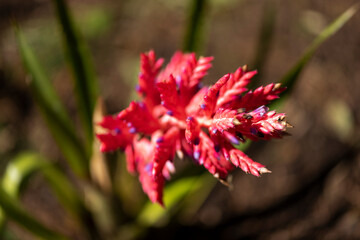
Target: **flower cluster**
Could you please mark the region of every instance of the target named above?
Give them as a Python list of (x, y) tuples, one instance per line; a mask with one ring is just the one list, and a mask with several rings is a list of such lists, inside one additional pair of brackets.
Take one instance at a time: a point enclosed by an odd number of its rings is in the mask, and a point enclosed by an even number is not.
[(287, 125), (284, 113), (277, 113), (264, 106), (274, 99), (285, 89), (278, 84), (270, 84), (250, 92), (246, 87), (257, 71), (247, 71), (246, 67), (239, 68), (233, 73), (227, 74), (221, 78), (212, 87), (201, 87), (201, 81), (211, 66), (212, 57), (201, 57), (197, 60), (194, 53), (187, 54), (176, 52), (167, 66), (162, 70), (163, 59), (156, 59), (155, 52), (151, 51), (141, 55), (141, 70), (139, 76), (139, 84), (136, 89), (142, 100), (138, 102), (131, 102), (128, 108), (122, 111), (116, 116), (107, 116), (98, 124), (105, 129), (106, 134), (96, 134), (101, 143), (101, 151), (105, 152), (119, 149), (124, 150), (126, 154), (127, 168), (130, 173), (137, 173), (144, 191), (149, 197), (151, 201), (163, 205), (162, 197), (164, 184), (174, 170), (173, 160), (176, 153), (180, 159), (186, 155), (196, 164), (203, 166), (218, 179), (225, 180), (232, 169), (238, 166), (247, 173), (257, 176), (261, 174), (270, 172), (265, 166), (252, 160), (241, 151), (234, 147), (248, 139), (253, 140), (279, 138), (285, 134)]

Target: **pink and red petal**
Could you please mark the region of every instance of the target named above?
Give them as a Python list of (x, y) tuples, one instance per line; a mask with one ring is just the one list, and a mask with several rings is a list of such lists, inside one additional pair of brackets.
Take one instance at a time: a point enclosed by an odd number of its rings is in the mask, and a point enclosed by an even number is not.
[(104, 152), (108, 152), (113, 151), (120, 149), (123, 149), (132, 141), (128, 139), (121, 134), (116, 134), (108, 133), (106, 134), (97, 134), (96, 136), (99, 140), (101, 144), (100, 147), (100, 151)]
[(230, 78), (230, 74), (226, 74), (221, 78), (211, 87), (209, 89), (205, 95), (203, 99), (203, 103), (200, 106), (200, 107), (203, 111), (205, 114), (205, 116), (210, 117), (214, 112), (216, 104), (218, 98), (218, 94), (222, 86), (224, 86), (229, 79)]
[(129, 125), (130, 129), (131, 132), (134, 133), (138, 132), (146, 134), (150, 134), (159, 129), (160, 125), (157, 119), (152, 116), (147, 107), (144, 103), (140, 102), (131, 102), (128, 108), (127, 108), (118, 114), (118, 119), (125, 121)]
[(282, 87), (281, 88), (279, 83), (277, 84), (272, 83), (264, 87), (262, 86), (258, 88), (254, 91), (250, 91), (243, 96), (243, 97), (231, 104), (231, 107), (235, 109), (238, 108), (243, 108), (247, 110), (247, 111), (252, 110), (262, 105), (266, 105), (267, 104), (271, 101), (275, 99), (279, 98), (279, 94), (285, 90), (286, 88)]
[(153, 164), (152, 173), (155, 179), (164, 176), (162, 175), (163, 169), (167, 161), (172, 161), (175, 155), (176, 149), (177, 141), (179, 141), (179, 132), (178, 128), (174, 127), (173, 127), (167, 131), (164, 135), (156, 139), (156, 143), (154, 155), (153, 160)]
[(141, 68), (139, 76), (139, 84), (137, 88), (138, 93), (143, 97), (143, 101), (147, 104), (147, 106), (151, 109), (156, 105), (160, 103), (160, 96), (155, 85), (156, 81), (156, 77), (158, 74), (163, 63), (163, 59), (156, 59), (156, 55), (155, 55), (154, 51), (148, 51), (150, 52), (141, 54), (141, 59), (140, 68)]
[(185, 137), (188, 143), (191, 144), (198, 145), (200, 140), (199, 136), (200, 132), (200, 126), (196, 119), (196, 118), (189, 116), (186, 121), (187, 124), (185, 132)]
[(245, 72), (243, 68), (238, 68), (235, 72), (235, 73), (230, 75), (230, 79), (227, 82), (220, 90), (218, 99), (216, 105), (217, 108), (222, 107), (227, 107), (235, 109), (236, 108), (231, 105), (238, 99), (241, 94), (247, 90), (246, 87), (250, 82), (252, 78), (256, 73), (257, 75), (257, 71)]
[(185, 119), (185, 114), (184, 103), (181, 102), (179, 96), (176, 85), (173, 75), (170, 75), (166, 80), (157, 83), (157, 87), (160, 93), (161, 100), (161, 104), (168, 109), (168, 110), (167, 114), (171, 116), (177, 117), (179, 119)]
[(258, 177), (263, 173), (270, 173), (270, 171), (263, 165), (259, 163), (255, 162), (251, 159), (245, 154), (241, 151), (237, 149), (233, 149), (231, 150), (230, 151), (230, 157), (231, 161), (236, 167), (240, 167), (243, 171), (247, 173), (251, 173), (253, 175)]
[(216, 129), (221, 132), (222, 132), (225, 130), (227, 130), (234, 127), (233, 121), (235, 116), (236, 116), (237, 111), (236, 110), (226, 109), (221, 108), (217, 110), (213, 118), (212, 122), (211, 127), (213, 130)]
[(269, 111), (265, 106), (261, 106), (255, 110), (247, 113), (241, 113), (236, 116), (236, 120), (234, 120), (235, 130), (242, 133), (243, 135), (252, 140), (256, 140), (260, 139), (269, 140), (272, 138), (281, 138), (285, 134), (288, 124), (285, 120), (285, 114), (277, 114), (273, 111)]

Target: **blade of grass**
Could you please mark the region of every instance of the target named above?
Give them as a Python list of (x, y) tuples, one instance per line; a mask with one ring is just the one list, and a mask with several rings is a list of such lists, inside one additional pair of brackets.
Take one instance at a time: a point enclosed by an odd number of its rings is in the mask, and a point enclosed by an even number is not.
[(30, 79), (28, 83), (31, 89), (32, 93), (53, 136), (74, 171), (81, 176), (87, 176), (87, 156), (84, 148), (75, 134), (74, 128), (67, 113), (54, 89), (36, 57), (32, 51), (20, 29), (15, 26), (15, 31), (20, 53), (26, 69), (30, 75)]
[(20, 203), (8, 194), (6, 193), (4, 189), (0, 188), (0, 205), (2, 209), (7, 216), (13, 220), (18, 224), (32, 233), (42, 239), (65, 240), (67, 238), (56, 232), (48, 228), (33, 217), (21, 207)]
[(277, 101), (275, 100), (272, 104), (276, 102), (283, 101), (285, 95), (289, 95), (291, 92), (295, 83), (303, 69), (309, 61), (314, 54), (317, 49), (328, 39), (343, 27), (345, 23), (347, 23), (358, 10), (360, 5), (359, 4), (355, 4), (338, 17), (321, 32), (310, 45), (302, 56), (298, 61), (285, 75), (281, 80), (282, 85), (287, 87), (287, 90), (283, 93), (281, 98)]
[(87, 152), (90, 156), (93, 136), (93, 128), (92, 117), (98, 93), (98, 84), (95, 77), (94, 68), (91, 62), (91, 56), (85, 43), (75, 25), (65, 0), (54, 0), (59, 23), (60, 23), (62, 30), (64, 39), (64, 43), (74, 77), (75, 92), (78, 103), (78, 107), (82, 121), (86, 139)]
[(192, 52), (199, 52), (200, 45), (201, 39), (201, 33), (202, 31), (204, 14), (205, 10), (206, 0), (192, 0), (188, 2), (190, 2), (191, 6), (189, 13), (189, 16), (184, 41), (183, 51)]

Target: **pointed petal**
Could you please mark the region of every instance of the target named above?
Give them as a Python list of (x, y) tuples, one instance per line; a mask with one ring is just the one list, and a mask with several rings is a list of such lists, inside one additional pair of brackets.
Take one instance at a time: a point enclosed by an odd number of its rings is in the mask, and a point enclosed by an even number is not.
[(159, 91), (161, 99), (161, 104), (168, 109), (168, 114), (171, 116), (177, 117), (179, 119), (184, 119), (185, 117), (185, 110), (182, 102), (180, 102), (179, 95), (177, 89), (175, 80), (172, 74), (171, 76), (170, 74), (169, 78), (161, 82), (157, 82), (157, 87)]
[(215, 109), (216, 103), (218, 96), (219, 90), (220, 90), (222, 86), (224, 86), (229, 79), (230, 78), (230, 74), (226, 74), (221, 78), (211, 87), (209, 89), (205, 95), (203, 99), (203, 103), (200, 106), (201, 110), (202, 109), (206, 116), (210, 117), (213, 113)]
[[(238, 68), (234, 74), (231, 74), (229, 81), (221, 88), (219, 95), (219, 97), (216, 104), (217, 108), (226, 106), (227, 105), (232, 105), (231, 102), (232, 102), (237, 99), (238, 99), (238, 96), (247, 90), (246, 87), (251, 80), (252, 77), (256, 74), (257, 74), (257, 71), (245, 72), (242, 68)], [(233, 108), (234, 110), (234, 107), (230, 107)]]
[(159, 177), (163, 176), (162, 173), (164, 167), (167, 161), (172, 161), (175, 155), (176, 149), (176, 143), (179, 139), (179, 132), (178, 128), (174, 127), (170, 129), (163, 135), (163, 136), (156, 139), (156, 143), (155, 152), (153, 159), (153, 164), (152, 173), (155, 179)]
[(131, 102), (128, 108), (124, 109), (123, 111), (118, 114), (118, 119), (125, 121), (133, 128), (129, 129), (134, 133), (139, 132), (147, 134), (150, 134), (160, 128), (160, 126), (158, 120), (154, 118), (148, 110), (147, 106), (144, 103), (140, 102), (139, 103), (135, 102)]
[(217, 110), (213, 118), (211, 126), (212, 129), (217, 129), (217, 130), (222, 132), (225, 130), (227, 130), (234, 127), (234, 122), (233, 124), (234, 118), (237, 112), (236, 110), (226, 109), (221, 108)]
[(139, 77), (139, 84), (137, 88), (137, 91), (144, 100), (143, 100), (147, 105), (151, 109), (156, 105), (160, 103), (160, 96), (155, 85), (156, 76), (157, 76), (160, 70), (161, 66), (163, 62), (163, 59), (158, 59), (157, 61), (154, 51), (148, 51), (150, 52), (141, 54), (140, 72)]
[(189, 116), (186, 121), (187, 125), (185, 132), (185, 137), (188, 143), (191, 144), (198, 145), (200, 140), (199, 137), (200, 130), (200, 126), (197, 121), (194, 117)]
[(269, 110), (265, 106), (261, 106), (255, 110), (247, 113), (241, 113), (236, 116), (236, 123), (235, 130), (241, 133), (248, 138), (252, 140), (259, 140), (257, 139), (269, 140), (273, 138), (280, 138), (286, 135), (286, 129), (288, 125), (285, 119), (285, 114), (281, 113), (277, 114), (273, 111), (266, 112)]
[(254, 91), (250, 91), (231, 105), (232, 108), (243, 108), (247, 110), (252, 110), (258, 107), (259, 106), (268, 104), (271, 101), (275, 99), (279, 98), (279, 94), (285, 90), (286, 88), (282, 87), (281, 88), (279, 83), (277, 84), (272, 83), (264, 87), (262, 86), (258, 88)]
[(265, 168), (265, 166), (259, 163), (255, 162), (251, 159), (245, 154), (241, 151), (237, 149), (234, 149), (230, 150), (230, 158), (232, 163), (236, 166), (241, 168), (244, 172), (249, 173), (250, 173), (255, 176), (259, 177), (261, 173), (265, 173), (272, 172)]

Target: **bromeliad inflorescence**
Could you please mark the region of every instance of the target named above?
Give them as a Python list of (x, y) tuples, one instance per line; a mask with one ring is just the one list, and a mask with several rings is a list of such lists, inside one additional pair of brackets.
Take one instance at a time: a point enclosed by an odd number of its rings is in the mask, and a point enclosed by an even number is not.
[(235, 167), (240, 167), (244, 172), (259, 176), (263, 173), (271, 172), (265, 166), (252, 160), (241, 151), (233, 147), (248, 139), (252, 140), (280, 138), (284, 135), (288, 125), (285, 120), (285, 114), (269, 110), (265, 105), (276, 98), (285, 89), (278, 84), (270, 84), (250, 92), (246, 87), (257, 71), (247, 71), (246, 67), (239, 68), (233, 73), (227, 74), (221, 78), (212, 87), (201, 87), (201, 81), (211, 66), (212, 57), (201, 57), (197, 60), (194, 53), (188, 54), (176, 52), (165, 69), (161, 71), (163, 59), (156, 59), (155, 52), (151, 51), (141, 55), (141, 70), (139, 76), (139, 84), (136, 90), (142, 98), (142, 102), (131, 102), (128, 108), (122, 111), (116, 116), (106, 116), (99, 124), (106, 130), (106, 134), (96, 134), (101, 143), (101, 151), (105, 152), (120, 149), (125, 151), (128, 171), (132, 173), (138, 173), (144, 191), (149, 197), (151, 201), (163, 205), (162, 197), (164, 184), (174, 170), (173, 160), (176, 153), (181, 159), (185, 155), (191, 158), (196, 164), (204, 166), (210, 173), (221, 180), (226, 180), (229, 172)]

